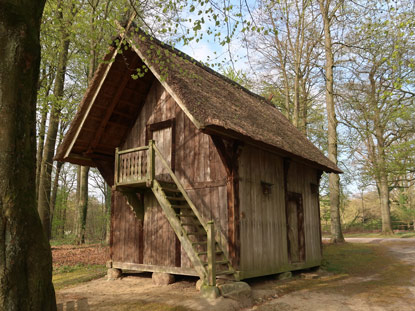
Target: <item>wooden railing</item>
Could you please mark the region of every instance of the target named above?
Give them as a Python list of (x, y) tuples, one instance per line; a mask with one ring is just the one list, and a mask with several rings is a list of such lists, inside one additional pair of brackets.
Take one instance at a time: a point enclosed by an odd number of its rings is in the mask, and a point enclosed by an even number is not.
[(115, 185), (121, 185), (145, 183), (150, 178), (149, 173), (153, 170), (150, 166), (151, 162), (148, 155), (149, 146), (144, 146), (142, 147), (134, 148), (120, 151), (117, 147), (115, 157)]

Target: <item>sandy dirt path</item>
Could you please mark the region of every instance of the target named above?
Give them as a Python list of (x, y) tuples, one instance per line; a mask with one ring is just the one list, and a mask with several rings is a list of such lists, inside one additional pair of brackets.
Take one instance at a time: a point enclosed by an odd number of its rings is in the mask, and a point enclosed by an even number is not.
[[(166, 286), (159, 286), (153, 285), (150, 274), (130, 275), (115, 281), (108, 281), (104, 278), (96, 280), (74, 287), (61, 290), (57, 292), (57, 299), (59, 303), (88, 299), (89, 310), (140, 310), (151, 311), (172, 310), (176, 311), (193, 310), (217, 310), (221, 311), (244, 310), (252, 310), (267, 311), (271, 310), (288, 311), (294, 310), (303, 311), (309, 310), (316, 311), (366, 311), (390, 310), (409, 311), (415, 310), (415, 279), (406, 280), (402, 286), (393, 286), (393, 290), (389, 291), (388, 284), (384, 279), (385, 275), (376, 274), (363, 277), (338, 276), (320, 271), (308, 273), (312, 275), (317, 275), (317, 280), (303, 281), (298, 273), (293, 279), (282, 281), (277, 281), (274, 276), (263, 278), (248, 280), (252, 288), (252, 301), (254, 305), (247, 306), (245, 302), (222, 298), (212, 300), (201, 298), (199, 292), (195, 290), (196, 278), (186, 277), (179, 277), (176, 283)], [(353, 243), (364, 243), (379, 244), (385, 248), (385, 252), (397, 258), (397, 265), (415, 265), (415, 239), (363, 239), (353, 238), (346, 241)], [(307, 285), (295, 287), (296, 282)], [(295, 288), (288, 291), (284, 287)]]
[[(415, 280), (412, 276), (410, 281), (411, 285), (405, 285), (393, 290), (397, 292), (390, 296), (387, 288), (379, 287), (378, 292), (370, 291), (365, 291), (365, 286), (361, 286), (366, 282), (381, 282), (377, 275), (363, 278), (355, 277), (345, 278), (331, 284), (335, 291), (325, 288), (310, 288), (293, 292), (258, 306), (255, 306), (249, 310), (268, 311), (274, 310), (283, 311), (306, 311), (310, 310), (317, 311), (384, 311), (415, 311)], [(414, 266), (411, 270), (415, 271), (415, 239), (389, 238), (391, 239), (373, 238), (347, 238), (346, 241), (350, 243), (357, 243), (380, 244), (388, 249), (389, 253), (399, 259), (402, 263)], [(382, 291), (388, 293), (382, 300)], [(356, 291), (352, 290), (354, 287), (362, 290)]]

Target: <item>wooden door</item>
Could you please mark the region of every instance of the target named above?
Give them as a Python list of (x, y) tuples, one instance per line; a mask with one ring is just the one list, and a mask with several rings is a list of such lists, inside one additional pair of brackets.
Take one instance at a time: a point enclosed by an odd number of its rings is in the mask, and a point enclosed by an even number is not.
[[(162, 129), (153, 132), (153, 139), (157, 148), (159, 149), (162, 155), (171, 168), (171, 150), (172, 146), (171, 137), (172, 127)], [(156, 178), (163, 176), (168, 175), (168, 171), (156, 157), (155, 172)]]
[[(156, 146), (160, 151), (163, 157), (167, 162), (171, 169), (174, 171), (174, 138), (175, 130), (174, 123), (175, 125), (174, 119), (168, 120), (148, 125), (149, 136), (148, 137), (154, 141)], [(156, 179), (164, 181), (171, 181), (171, 179), (167, 169), (156, 157), (155, 166), (155, 173)]]
[(288, 193), (286, 212), (287, 210), (287, 226), (288, 252), (291, 263), (305, 262), (305, 246), (304, 223), (304, 214), (302, 202), (302, 195), (299, 193), (292, 193)]

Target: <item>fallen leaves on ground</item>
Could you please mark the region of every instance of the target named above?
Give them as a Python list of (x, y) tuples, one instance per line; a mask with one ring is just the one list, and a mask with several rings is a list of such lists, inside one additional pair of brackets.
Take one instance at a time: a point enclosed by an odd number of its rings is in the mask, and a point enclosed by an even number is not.
[(74, 245), (66, 245), (56, 246), (52, 247), (53, 267), (56, 268), (63, 266), (72, 266), (81, 264), (90, 265), (104, 265), (109, 259), (109, 247), (98, 244), (93, 245), (84, 245), (80, 246)]

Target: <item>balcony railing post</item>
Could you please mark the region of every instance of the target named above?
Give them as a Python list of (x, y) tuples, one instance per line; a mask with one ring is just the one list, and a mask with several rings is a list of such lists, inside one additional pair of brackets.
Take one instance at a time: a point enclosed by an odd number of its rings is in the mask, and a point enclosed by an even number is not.
[(155, 176), (155, 159), (154, 142), (153, 140), (149, 140), (148, 159), (147, 181), (147, 183), (146, 181), (147, 187), (151, 187)]
[(115, 172), (114, 185), (116, 186), (118, 184), (119, 176), (119, 148), (117, 147), (115, 151)]
[(215, 286), (216, 284), (216, 247), (215, 234), (214, 223), (213, 221), (209, 221), (208, 223), (207, 221), (207, 246), (208, 268), (208, 285), (211, 286)]

